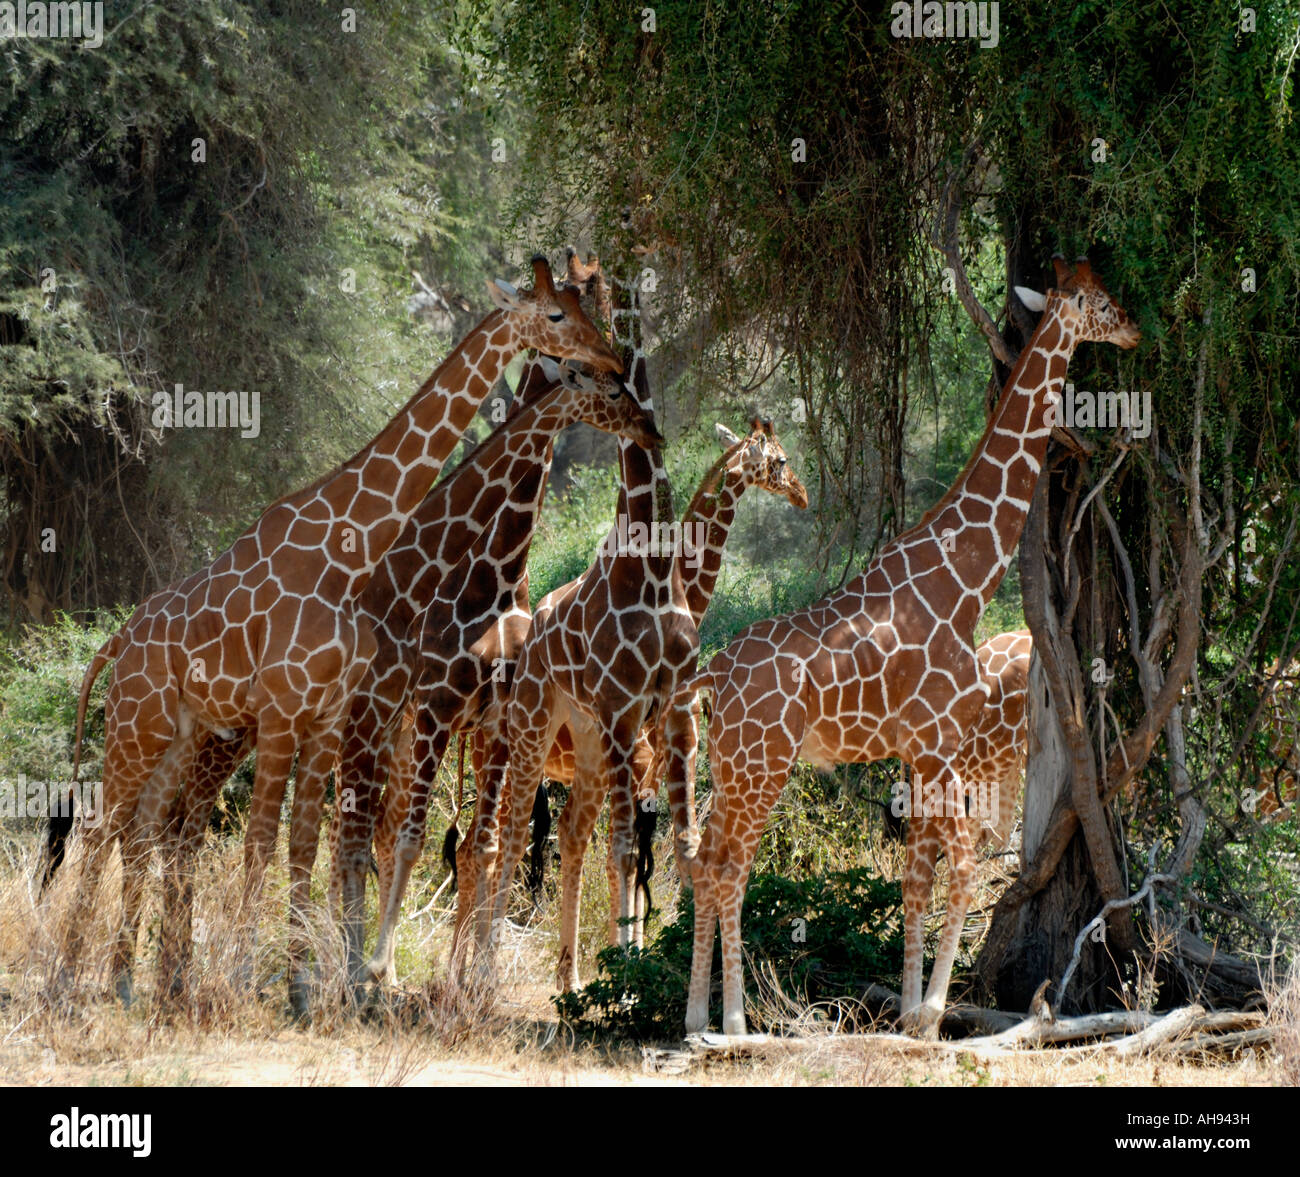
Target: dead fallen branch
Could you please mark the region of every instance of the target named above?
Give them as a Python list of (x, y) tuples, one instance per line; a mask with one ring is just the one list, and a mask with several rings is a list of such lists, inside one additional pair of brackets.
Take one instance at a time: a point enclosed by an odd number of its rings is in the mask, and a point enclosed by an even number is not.
[[(679, 1050), (646, 1050), (646, 1069), (674, 1073), (701, 1061), (821, 1052), (852, 1052), (883, 1050), (952, 1055), (971, 1055), (983, 1061), (1037, 1052), (1065, 1055), (1085, 1053), (1117, 1058), (1132, 1058), (1151, 1053), (1183, 1055), (1230, 1052), (1272, 1043), (1274, 1030), (1264, 1024), (1263, 1014), (1234, 1012), (1210, 1013), (1195, 1005), (1161, 1014), (1139, 1011), (1121, 1011), (1052, 1020), (1032, 1017), (998, 1033), (951, 1041), (916, 1038), (896, 1033), (823, 1035), (782, 1037), (761, 1034), (740, 1036), (708, 1033), (690, 1036)], [(1062, 1047), (1066, 1041), (1079, 1044)]]
[[(954, 1037), (965, 1037), (977, 1034), (995, 1034), (1017, 1025), (1024, 1020), (1024, 1015), (956, 1003), (945, 1010), (941, 1024), (941, 1032)], [(873, 983), (867, 986), (862, 995), (862, 1004), (876, 1017), (896, 1021), (901, 1012), (901, 996), (885, 986)]]

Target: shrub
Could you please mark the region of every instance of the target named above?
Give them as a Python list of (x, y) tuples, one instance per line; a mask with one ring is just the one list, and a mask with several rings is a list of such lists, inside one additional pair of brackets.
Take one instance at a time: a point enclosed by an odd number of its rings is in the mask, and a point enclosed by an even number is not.
[[(742, 918), (747, 1006), (755, 1029), (774, 1030), (781, 1022), (779, 1007), (764, 997), (783, 996), (811, 1006), (846, 998), (853, 1002), (868, 981), (899, 987), (903, 948), (900, 886), (879, 878), (865, 867), (799, 880), (760, 874), (751, 878)], [(553, 997), (562, 1018), (574, 1024), (634, 1039), (679, 1038), (684, 1023), (693, 941), (694, 910), (691, 894), (684, 894), (676, 919), (661, 930), (646, 950), (606, 948), (598, 955), (598, 976), (579, 991)], [(720, 944), (715, 940), (713, 974), (720, 974)], [(713, 1025), (721, 1021), (720, 999), (710, 1011)]]

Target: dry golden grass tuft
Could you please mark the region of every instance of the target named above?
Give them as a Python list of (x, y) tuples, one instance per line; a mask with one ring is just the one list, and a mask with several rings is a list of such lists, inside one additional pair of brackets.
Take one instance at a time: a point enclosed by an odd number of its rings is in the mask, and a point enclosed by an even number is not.
[(1286, 979), (1269, 995), (1268, 1010), (1268, 1024), (1272, 1027), (1275, 1047), (1275, 1059), (1279, 1081), (1291, 1086), (1300, 1086), (1300, 960), (1292, 964)]
[[(1037, 1051), (986, 1062), (958, 1053), (943, 1055), (893, 1041), (837, 1041), (826, 1023), (806, 1020), (805, 1029), (818, 1040), (801, 1054), (708, 1061), (674, 1074), (638, 1048), (583, 1039), (558, 1022), (551, 1001), (557, 950), (558, 901), (534, 916), (521, 892), (501, 941), (497, 990), (452, 994), (444, 978), (455, 896), (437, 889), (441, 868), (417, 874), (400, 928), (397, 959), (402, 985), (357, 1013), (347, 1003), (341, 979), (341, 946), (324, 906), (327, 863), (319, 863), (312, 893), (321, 904), (308, 929), (318, 973), (310, 1025), (296, 1025), (289, 1016), (284, 972), (287, 948), (285, 847), (282, 843), (269, 878), (248, 984), (240, 981), (242, 960), (234, 920), (242, 873), (242, 848), (238, 840), (212, 840), (202, 856), (196, 882), (194, 967), (187, 995), (173, 1004), (155, 1000), (158, 939), (157, 876), (152, 877), (139, 940), (135, 1003), (125, 1010), (109, 993), (107, 969), (119, 892), (116, 865), (101, 886), (85, 972), (74, 986), (57, 986), (56, 937), (79, 865), (76, 847), (45, 906), (38, 905), (31, 882), (39, 859), (34, 835), (9, 841), (9, 863), (0, 865), (0, 1084), (213, 1085), (593, 1085), (706, 1084), (970, 1086), (1037, 1085), (1191, 1085), (1295, 1083), (1300, 1065), (1300, 975), (1294, 972), (1273, 997), (1271, 1019), (1280, 1034), (1276, 1054), (1245, 1054), (1228, 1062), (1111, 1061)], [(589, 978), (605, 935), (608, 906), (601, 837), (596, 837), (586, 864), (581, 949), (582, 977)], [(678, 897), (672, 863), (661, 857), (654, 899), (670, 919)], [(795, 1018), (798, 996), (772, 991), (769, 997)]]

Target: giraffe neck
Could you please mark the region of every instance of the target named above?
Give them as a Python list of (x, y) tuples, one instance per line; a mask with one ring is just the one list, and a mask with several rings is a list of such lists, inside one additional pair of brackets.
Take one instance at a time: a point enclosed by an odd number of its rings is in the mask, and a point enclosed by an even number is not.
[(566, 393), (557, 388), (515, 413), (472, 452), (418, 507), (401, 539), (384, 559), (363, 600), (368, 613), (401, 631), (421, 609), (427, 608), (440, 586), (471, 550), (482, 547), (484, 538), (491, 530), (504, 539), (503, 529), (532, 537), (550, 465), (554, 436), (579, 418), (578, 407)]
[[(562, 396), (557, 392), (534, 405), (539, 412), (537, 423), (514, 445), (508, 446), (509, 466), (499, 479), (491, 478), (489, 483), (505, 482), (512, 490), (479, 513), (479, 518), (488, 517), (491, 529), (485, 541), (469, 550), (463, 566), (468, 582), (490, 575), (503, 594), (497, 600), (498, 619), (513, 604), (527, 606), (527, 560), (543, 502), (553, 458), (554, 438), (563, 428), (579, 419), (579, 413), (571, 406), (557, 405), (549, 412), (546, 402)], [(457, 576), (443, 586), (453, 594), (458, 591)]]
[(331, 539), (327, 541), (333, 560), (346, 568), (349, 595), (361, 592), (428, 492), (480, 406), (522, 344), (508, 315), (494, 310), (453, 351), (390, 422), (370, 443), (330, 475), (281, 503), (295, 509), (300, 518), (327, 525)]
[(704, 478), (683, 519), (684, 526), (692, 529), (691, 534), (698, 536), (701, 526), (704, 530), (704, 544), (691, 560), (682, 559), (682, 572), (688, 607), (697, 628), (707, 609), (721, 569), (724, 549), (741, 498), (750, 485), (742, 469), (732, 469), (727, 463), (732, 451), (728, 451)]
[(1078, 341), (1071, 330), (1059, 317), (1054, 306), (1049, 308), (1013, 370), (979, 445), (952, 487), (914, 530), (895, 541), (905, 545), (924, 534), (940, 545), (945, 565), (956, 581), (954, 600), (945, 604), (960, 632), (974, 632), (974, 627), (1010, 566), (1044, 462), (1051, 431), (1047, 416), (1052, 397), (1060, 397), (1070, 357)]
[(602, 550), (610, 555), (616, 567), (639, 569), (644, 579), (666, 584), (670, 579), (680, 545), (680, 526), (674, 519), (670, 486), (659, 447), (647, 451), (626, 438), (619, 438), (621, 479), (616, 523)]

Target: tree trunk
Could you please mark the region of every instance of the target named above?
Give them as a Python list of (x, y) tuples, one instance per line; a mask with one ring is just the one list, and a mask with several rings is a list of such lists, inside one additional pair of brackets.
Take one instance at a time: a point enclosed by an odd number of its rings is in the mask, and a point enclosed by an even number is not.
[[(1027, 1010), (1040, 982), (1049, 977), (1059, 980), (1068, 965), (1077, 933), (1099, 910), (1103, 901), (1091, 872), (1083, 834), (1076, 829), (1049, 882), (1013, 913), (1010, 943), (987, 979), (997, 1005), (1004, 1009)], [(1052, 701), (1039, 653), (1035, 651), (1030, 664), (1028, 722), (1029, 751), (1025, 784), (1021, 856), (1022, 872), (1041, 850), (1057, 805), (1069, 805), (1071, 773), (1070, 757)], [(1092, 1012), (1104, 1006), (1107, 987), (1115, 979), (1104, 942), (1086, 941), (1062, 1012)], [(1057, 995), (1049, 990), (1048, 1000), (1055, 1008)]]

